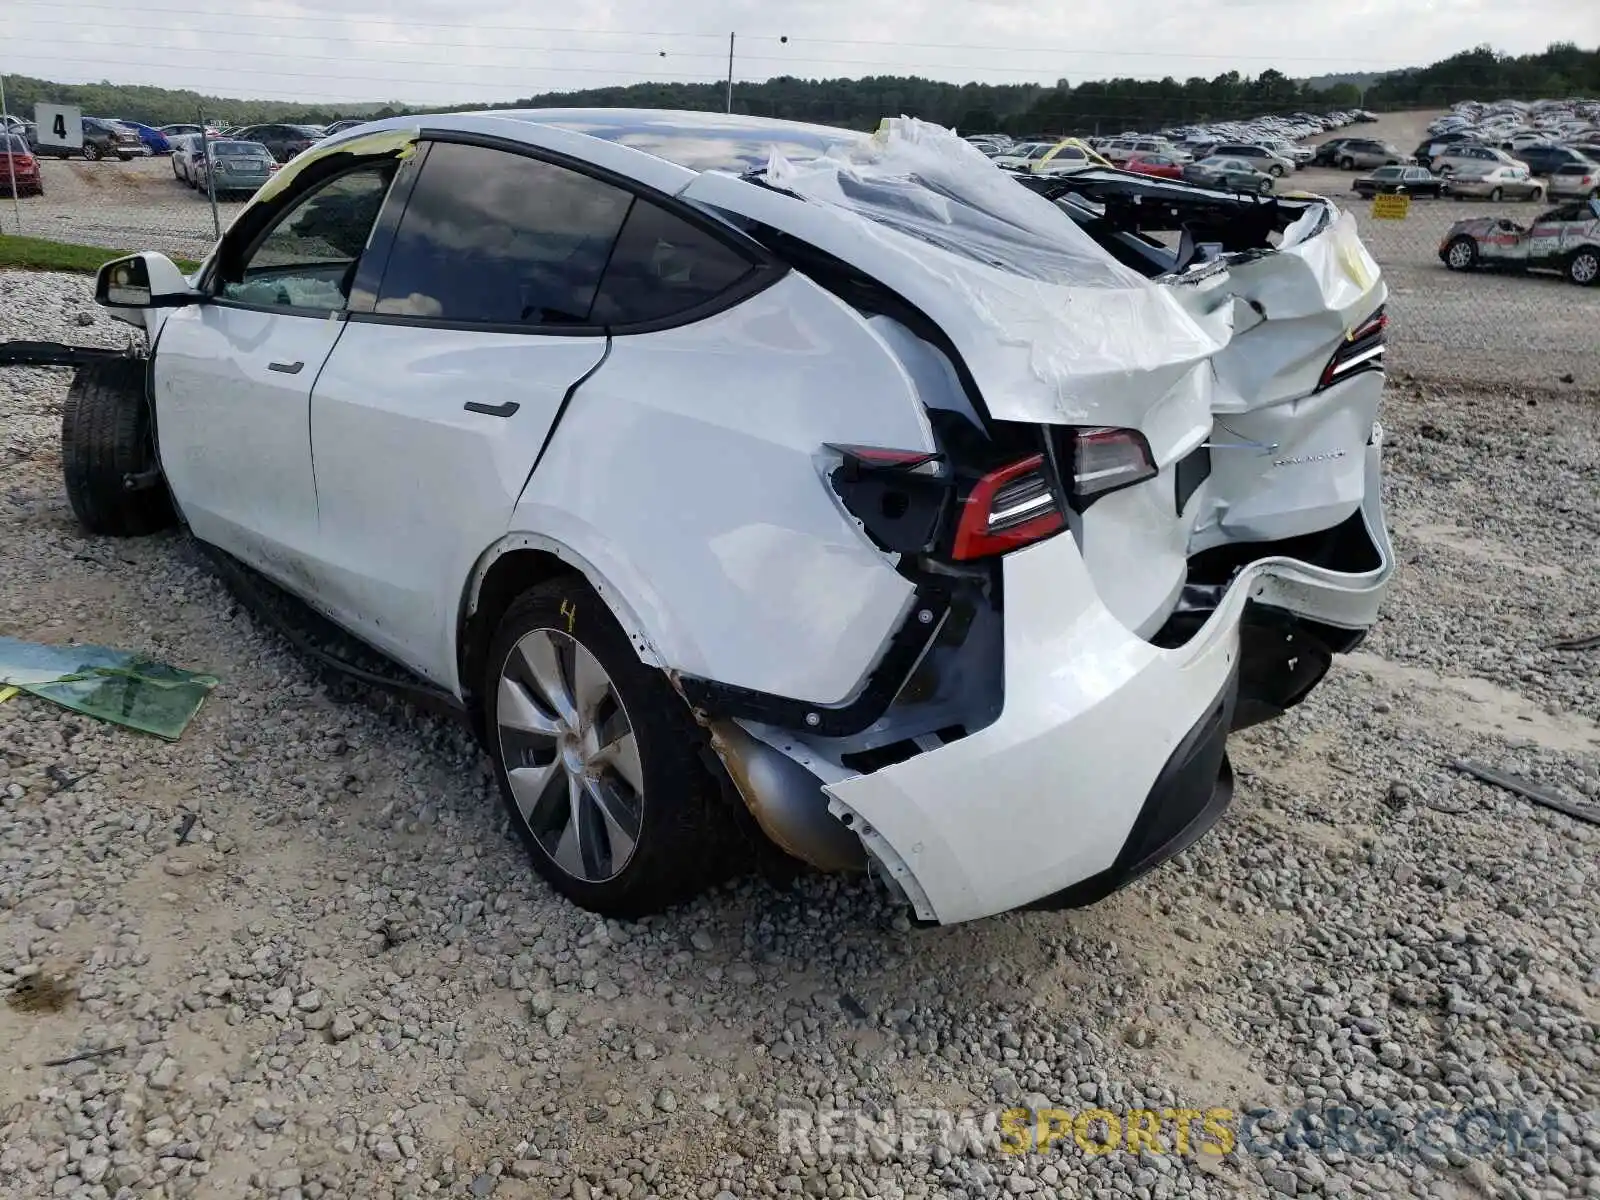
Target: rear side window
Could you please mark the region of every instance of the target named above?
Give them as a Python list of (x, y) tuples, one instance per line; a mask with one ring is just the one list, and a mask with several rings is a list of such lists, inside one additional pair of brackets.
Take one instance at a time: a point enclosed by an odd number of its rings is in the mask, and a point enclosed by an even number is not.
[(700, 226), (622, 188), (559, 165), (493, 148), (433, 142), (403, 215), (373, 311), (378, 313), (503, 326), (564, 328), (629, 325), (665, 320), (709, 304), (756, 269), (753, 261)]
[(400, 224), (375, 307), (375, 312), (497, 325), (566, 326), (587, 324), (601, 278), (633, 199), (628, 192), (558, 165), (489, 148), (433, 142)]
[(590, 314), (591, 324), (620, 325), (663, 320), (710, 303), (752, 271), (754, 263), (704, 230), (644, 199), (635, 201), (611, 257)]

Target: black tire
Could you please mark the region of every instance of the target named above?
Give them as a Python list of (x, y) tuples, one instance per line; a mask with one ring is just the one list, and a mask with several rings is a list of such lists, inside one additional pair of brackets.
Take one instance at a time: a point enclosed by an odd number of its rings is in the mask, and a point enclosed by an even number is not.
[(1353, 158), (1344, 157), (1339, 160), (1339, 168), (1345, 170), (1352, 170), (1356, 167)]
[(1504, 193), (1503, 189), (1497, 186), (1491, 190), (1488, 198), (1492, 202), (1498, 203), (1503, 200)]
[[(512, 825), (521, 837), (536, 871), (557, 891), (579, 906), (608, 917), (631, 919), (659, 912), (690, 899), (728, 876), (741, 828), (718, 779), (707, 765), (707, 736), (663, 673), (641, 662), (628, 637), (597, 593), (579, 576), (565, 576), (539, 585), (517, 597), (502, 617), (491, 642), (482, 689), (486, 741)], [(636, 740), (642, 782), (637, 837), (631, 854), (616, 875), (598, 882), (569, 873), (542, 845), (519, 808), (508, 774), (499, 721), (501, 675), (522, 638), (539, 630), (552, 631), (580, 644), (602, 667)]]
[[(1445, 262), (1448, 269), (1460, 271), (1469, 270), (1476, 266), (1478, 261), (1478, 252), (1476, 243), (1472, 238), (1465, 235), (1459, 235), (1447, 245), (1445, 253)], [(1467, 247), (1464, 252), (1459, 249), (1463, 246)]]
[(86, 141), (82, 147), (81, 153), (83, 158), (87, 161), (99, 161), (102, 156), (102, 151), (95, 143)]
[(1593, 286), (1600, 281), (1600, 251), (1586, 248), (1577, 251), (1568, 260), (1566, 273), (1569, 281), (1581, 286)]
[(1258, 185), (1258, 191), (1264, 194), (1269, 193), (1273, 190), (1273, 183), (1271, 178), (1265, 178)]
[(124, 487), (125, 478), (157, 466), (152, 421), (145, 395), (145, 361), (140, 359), (112, 360), (79, 368), (66, 397), (62, 423), (62, 460), (66, 490), (73, 512), (88, 532), (113, 536), (143, 536), (175, 524), (175, 512), (165, 483), (132, 492)]

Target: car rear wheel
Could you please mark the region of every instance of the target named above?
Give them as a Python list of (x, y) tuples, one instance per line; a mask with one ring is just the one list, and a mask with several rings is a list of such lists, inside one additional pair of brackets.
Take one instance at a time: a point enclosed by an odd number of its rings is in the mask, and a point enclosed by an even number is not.
[(1339, 167), (1344, 170), (1353, 170), (1355, 167), (1354, 159), (1347, 156), (1339, 159)]
[(1469, 237), (1462, 235), (1452, 240), (1447, 247), (1445, 261), (1448, 268), (1457, 271), (1469, 270), (1476, 265), (1478, 254), (1476, 243)]
[(1503, 200), (1504, 194), (1503, 189), (1499, 187), (1495, 187), (1491, 191), (1488, 198), (1493, 202), (1499, 202)]
[(634, 919), (684, 902), (727, 875), (737, 826), (718, 781), (701, 757), (706, 737), (663, 673), (644, 664), (603, 600), (581, 578), (571, 575), (536, 586), (515, 600), (502, 618), (490, 647), (484, 691), (486, 736), (504, 801), (537, 872), (570, 901), (606, 916)]
[(67, 393), (62, 420), (62, 464), (68, 499), (75, 515), (88, 532), (114, 536), (142, 536), (170, 526), (176, 520), (171, 498), (160, 475), (150, 410), (145, 397), (145, 360), (128, 358), (110, 360), (79, 368)]
[(1600, 252), (1592, 249), (1581, 249), (1568, 260), (1567, 274), (1570, 281), (1581, 286), (1593, 286), (1600, 277)]

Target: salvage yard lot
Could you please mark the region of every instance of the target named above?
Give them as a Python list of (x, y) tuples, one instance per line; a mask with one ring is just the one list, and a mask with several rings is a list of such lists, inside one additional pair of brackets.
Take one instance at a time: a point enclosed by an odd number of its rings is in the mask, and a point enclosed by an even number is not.
[[(1600, 626), (1600, 397), (1579, 387), (1475, 390), (1396, 380), (1383, 414), (1398, 579), (1375, 633), (1298, 711), (1232, 740), (1239, 785), (1232, 812), (1206, 841), (1144, 881), (1089, 911), (1011, 915), (948, 929), (915, 930), (864, 881), (740, 882), (670, 916), (619, 926), (570, 907), (536, 881), (506, 829), (486, 761), (456, 727), (334, 689), (233, 601), (183, 535), (119, 542), (81, 534), (63, 496), (56, 441), (66, 373), (37, 370), (0, 374), (0, 635), (127, 647), (222, 678), (191, 729), (172, 746), (17, 697), (0, 705), (0, 991), (14, 994), (0, 1009), (0, 1195), (364, 1197), (437, 1194), (512, 1197), (994, 1196), (1339, 1194), (1549, 1197), (1599, 1195), (1600, 973), (1598, 830), (1451, 773), (1445, 764), (1464, 755), (1600, 804), (1600, 653), (1547, 648)], [(1168, 1153), (1087, 1154), (1070, 1137), (1048, 1155), (962, 1154), (884, 1136), (854, 1157), (807, 1154), (791, 1134), (836, 1109), (881, 1120), (899, 1108), (994, 1115), (1017, 1103), (1058, 1109), (1274, 1109), (1222, 1162), (1178, 1154), (1170, 1124), (1159, 1135)], [(1548, 1131), (1448, 1150), (1438, 1140), (1389, 1152), (1313, 1150), (1294, 1137), (1293, 1112), (1330, 1104), (1407, 1120), (1431, 1108), (1469, 1107)], [(90, 304), (87, 278), (0, 271), (0, 336), (120, 343), (125, 332)], [(22, 1002), (14, 988), (26, 976), (63, 980), (58, 999)], [(1403, 330), (1419, 308), (1398, 271), (1392, 308)], [(1513, 364), (1532, 380), (1548, 372), (1523, 349)], [(42, 1064), (88, 1050), (100, 1055), (56, 1068)]]
[[(1437, 256), (1440, 240), (1454, 221), (1493, 213), (1526, 222), (1546, 207), (1530, 203), (1457, 200), (1417, 200), (1405, 221), (1372, 219), (1370, 202), (1352, 196), (1349, 184), (1360, 173), (1307, 167), (1280, 183), (1280, 191), (1303, 189), (1326, 195), (1355, 214), (1363, 239), (1384, 270), (1392, 295), (1391, 356), (1398, 370), (1471, 383), (1561, 385), (1568, 375), (1578, 388), (1600, 388), (1600, 287), (1578, 288), (1553, 275), (1458, 274), (1447, 271)], [(148, 249), (199, 259), (214, 241), (209, 200), (176, 180), (166, 158), (140, 158), (124, 162), (43, 161), (45, 195), (21, 200), (24, 232), (71, 242)], [(1388, 140), (1408, 155), (1438, 112), (1387, 114), (1376, 123), (1339, 131)], [(220, 224), (225, 229), (243, 203), (232, 201), (218, 204)], [(14, 232), (14, 218), (5, 207), (2, 227)]]

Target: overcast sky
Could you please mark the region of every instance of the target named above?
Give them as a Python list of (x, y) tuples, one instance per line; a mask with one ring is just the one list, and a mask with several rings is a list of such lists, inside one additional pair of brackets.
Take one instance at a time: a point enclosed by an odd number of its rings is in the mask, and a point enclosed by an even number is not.
[(1482, 42), (1513, 53), (1536, 51), (1559, 39), (1600, 45), (1600, 0), (1019, 0), (792, 0), (786, 5), (752, 0), (593, 0), (564, 4), (508, 3), (503, 0), (333, 0), (315, 5), (269, 0), (148, 0), (0, 0), (0, 70), (73, 82), (102, 80), (187, 87), (215, 95), (314, 101), (492, 102), (543, 92), (658, 79), (719, 80), (727, 73), (727, 31), (738, 31), (735, 79), (758, 80), (781, 74), (817, 77), (912, 73), (955, 81), (1017, 82), (1204, 75), (1235, 69), (1250, 75), (1271, 66), (1295, 76), (1421, 65)]

